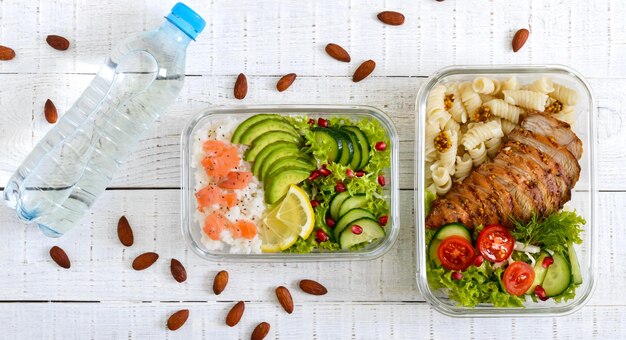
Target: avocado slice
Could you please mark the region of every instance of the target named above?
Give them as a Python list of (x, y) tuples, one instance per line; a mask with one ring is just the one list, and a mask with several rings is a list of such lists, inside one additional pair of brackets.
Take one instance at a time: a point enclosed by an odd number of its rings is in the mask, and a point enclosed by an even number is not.
[(272, 164), (269, 168), (269, 172), (264, 176), (269, 178), (280, 172), (292, 169), (299, 169), (306, 170), (310, 172), (314, 170), (316, 167), (310, 160), (310, 158), (301, 157), (300, 155), (296, 157), (286, 157), (279, 159)]
[(299, 169), (292, 169), (276, 173), (274, 177), (269, 177), (264, 186), (265, 196), (266, 203), (274, 204), (287, 194), (290, 186), (294, 184), (298, 184), (308, 178), (310, 174), (310, 171)]
[(252, 143), (252, 147), (248, 149), (244, 157), (245, 161), (251, 162), (255, 161), (257, 155), (264, 149), (269, 145), (275, 142), (283, 141), (290, 142), (296, 144), (301, 144), (301, 138), (297, 137), (290, 133), (283, 131), (271, 131), (256, 138)]
[(261, 170), (266, 158), (269, 159), (268, 156), (273, 152), (280, 149), (288, 149), (293, 150), (295, 154), (299, 154), (299, 147), (295, 144), (290, 142), (284, 141), (279, 141), (268, 145), (256, 156), (252, 169), (253, 174), (260, 180), (262, 179), (261, 174)]
[(248, 118), (238, 125), (231, 138), (231, 143), (239, 144), (241, 137), (248, 128), (257, 123), (263, 120), (272, 118), (273, 119), (280, 118), (280, 116), (276, 114), (258, 114)]
[(240, 144), (251, 145), (254, 140), (260, 136), (267, 133), (271, 131), (283, 131), (291, 134), (296, 137), (300, 137), (298, 133), (292, 125), (288, 122), (281, 118), (270, 118), (258, 122), (249, 127), (246, 131), (242, 133), (240, 140)]

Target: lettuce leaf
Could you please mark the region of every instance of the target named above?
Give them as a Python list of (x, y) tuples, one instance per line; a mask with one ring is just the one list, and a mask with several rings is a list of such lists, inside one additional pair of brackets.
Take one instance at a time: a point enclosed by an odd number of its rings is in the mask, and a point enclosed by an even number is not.
[(543, 219), (534, 215), (529, 223), (522, 223), (514, 220), (515, 228), (511, 233), (514, 238), (518, 241), (538, 246), (558, 252), (566, 252), (568, 243), (582, 244), (582, 240), (580, 236), (583, 230), (581, 227), (587, 223), (582, 217), (571, 211), (561, 211), (552, 214)]

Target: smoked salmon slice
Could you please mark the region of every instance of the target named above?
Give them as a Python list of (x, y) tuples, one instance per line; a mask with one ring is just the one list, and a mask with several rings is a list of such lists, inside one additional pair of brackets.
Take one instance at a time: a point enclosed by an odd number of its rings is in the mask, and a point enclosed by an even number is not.
[(242, 220), (237, 220), (235, 223), (230, 225), (229, 228), (234, 238), (240, 238), (251, 239), (255, 237), (257, 233), (256, 225), (250, 221)]
[(218, 183), (218, 187), (225, 189), (242, 189), (246, 187), (252, 179), (253, 175), (251, 172), (239, 171), (230, 171), (225, 179)]
[(208, 176), (215, 177), (225, 177), (231, 169), (236, 167), (239, 165), (240, 159), (236, 147), (217, 140), (208, 140), (203, 145), (203, 149), (206, 154), (205, 158), (201, 162), (202, 165)]
[(216, 211), (205, 218), (203, 231), (213, 240), (219, 240), (219, 236), (224, 228), (232, 229), (232, 224), (220, 211)]

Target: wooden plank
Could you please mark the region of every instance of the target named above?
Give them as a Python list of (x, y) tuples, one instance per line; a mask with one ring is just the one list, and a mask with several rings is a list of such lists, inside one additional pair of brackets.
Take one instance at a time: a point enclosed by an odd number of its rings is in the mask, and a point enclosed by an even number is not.
[[(0, 279), (0, 300), (143, 301), (227, 301), (238, 299), (243, 290), (251, 300), (273, 301), (272, 289), (280, 284), (295, 288), (298, 281), (307, 277), (320, 281), (328, 287), (330, 292), (323, 301), (424, 301), (415, 284), (415, 234), (412, 191), (402, 191), (400, 197), (400, 216), (401, 226), (399, 238), (389, 253), (378, 259), (370, 261), (303, 263), (214, 263), (205, 261), (187, 249), (180, 231), (179, 190), (109, 190), (99, 200), (85, 219), (74, 229), (60, 239), (50, 239), (43, 236), (37, 228), (21, 224), (10, 209), (0, 209), (0, 266), (3, 270)], [(600, 193), (597, 230), (599, 234), (596, 254), (601, 266), (596, 278), (598, 283), (591, 305), (626, 305), (626, 296), (620, 293), (626, 288), (620, 270), (605, 270), (619, 267), (626, 253), (621, 241), (626, 238), (626, 230), (620, 227), (626, 216), (623, 206), (626, 193)], [(117, 219), (125, 214), (135, 231), (135, 245), (125, 249), (118, 241), (116, 231)], [(133, 271), (130, 266), (133, 258), (144, 251), (157, 251), (161, 257), (153, 267), (141, 272)], [(72, 268), (68, 270), (59, 269), (49, 258), (47, 249), (56, 244), (65, 249), (72, 260)], [(211, 292), (212, 277), (221, 269), (229, 270), (231, 279), (229, 286), (223, 294), (217, 297)], [(186, 265), (189, 279), (185, 284), (176, 284), (169, 272), (169, 261), (173, 256)], [(300, 301), (318, 301), (314, 296), (302, 296)], [(574, 206), (580, 207), (582, 202), (574, 202)]]
[[(626, 316), (626, 311), (623, 307), (603, 306), (586, 307), (571, 316), (548, 318), (506, 318), (495, 320), (487, 318), (479, 319), (455, 319), (441, 315), (425, 303), (331, 303), (319, 301), (303, 303), (296, 302), (294, 314), (286, 314), (277, 303), (247, 302), (244, 314), (239, 324), (232, 328), (225, 325), (224, 318), (233, 302), (212, 302), (201, 303), (32, 303), (24, 304), (0, 303), (0, 321), (3, 325), (3, 335), (9, 338), (35, 339), (40, 338), (70, 338), (85, 339), (90, 338), (219, 339), (249, 339), (251, 332), (259, 322), (265, 321), (272, 325), (267, 339), (480, 339), (500, 338), (504, 334), (511, 339), (618, 339), (626, 332), (626, 326), (622, 321)], [(176, 311), (183, 308), (190, 310), (190, 317), (183, 327), (174, 332), (166, 330), (167, 317)], [(33, 320), (37, 320), (37, 326), (33, 328)]]
[[(374, 78), (360, 84), (353, 84), (348, 78), (322, 77), (302, 77), (297, 79), (292, 88), (283, 93), (277, 92), (274, 87), (278, 77), (250, 77), (249, 82), (249, 95), (244, 101), (238, 101), (231, 97), (234, 77), (188, 77), (182, 93), (170, 110), (150, 129), (115, 177), (111, 187), (178, 187), (180, 175), (180, 134), (187, 122), (201, 109), (218, 105), (290, 104), (315, 103), (319, 104), (336, 103), (347, 105), (370, 105), (384, 110), (393, 120), (399, 132), (400, 144), (400, 187), (407, 189), (413, 188), (415, 121), (415, 96), (424, 79), (408, 77), (396, 78)], [(49, 97), (56, 103), (60, 113), (68, 109), (92, 78), (87, 75), (6, 75), (0, 75), (0, 84), (6, 84), (7, 90), (0, 91), (0, 104), (3, 108), (3, 113), (0, 117), (0, 145), (7, 146), (0, 149), (0, 186), (4, 184), (34, 145), (52, 127), (45, 120), (42, 113), (44, 101)], [(622, 121), (621, 114), (626, 108), (626, 103), (622, 95), (626, 90), (626, 79), (590, 79), (596, 97), (599, 149), (595, 154), (599, 160), (597, 170), (599, 188), (606, 190), (626, 190), (626, 173), (622, 170), (626, 155), (621, 150), (626, 143), (626, 127)]]
[[(361, 61), (372, 58), (378, 62), (375, 76), (426, 76), (443, 66), (470, 64), (567, 64), (592, 77), (625, 77), (626, 73), (620, 62), (626, 53), (620, 46), (626, 41), (626, 32), (623, 28), (626, 10), (624, 2), (596, 0), (581, 3), (565, 1), (540, 2), (462, 1), (439, 3), (433, 1), (388, 3), (380, 0), (357, 3), (348, 0), (305, 2), (210, 1), (193, 0), (187, 2), (208, 21), (207, 29), (189, 49), (187, 74), (218, 75), (233, 75), (243, 72), (253, 75), (278, 75), (292, 72), (313, 76), (349, 76)], [(0, 21), (0, 37), (3, 44), (14, 47), (18, 55), (14, 61), (0, 63), (0, 73), (93, 73), (112, 47), (129, 35), (159, 26), (174, 2), (112, 0), (101, 2), (38, 1), (26, 4), (18, 0), (5, 0), (2, 5), (6, 10)], [(322, 51), (329, 41), (344, 45), (352, 55), (354, 61), (349, 64), (335, 62)], [(385, 26), (376, 19), (376, 13), (387, 9), (402, 11), (406, 16), (406, 23), (399, 27)], [(533, 31), (527, 45), (519, 53), (511, 53), (510, 42), (515, 30), (527, 26)], [(66, 52), (55, 51), (44, 43), (47, 34), (65, 35), (72, 41), (72, 47)]]

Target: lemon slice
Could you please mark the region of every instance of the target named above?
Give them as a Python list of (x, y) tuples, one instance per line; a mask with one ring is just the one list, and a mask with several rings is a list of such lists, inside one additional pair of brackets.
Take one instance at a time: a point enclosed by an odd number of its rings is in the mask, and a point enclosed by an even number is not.
[(296, 185), (291, 185), (286, 195), (281, 202), (268, 212), (263, 217), (259, 233), (262, 243), (261, 249), (265, 252), (275, 252), (287, 249), (297, 242), (299, 236), (306, 239), (314, 229), (315, 219), (315, 215), (307, 194), (304, 190)]

